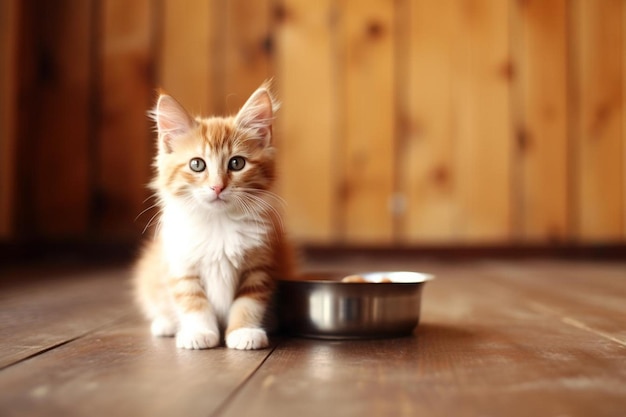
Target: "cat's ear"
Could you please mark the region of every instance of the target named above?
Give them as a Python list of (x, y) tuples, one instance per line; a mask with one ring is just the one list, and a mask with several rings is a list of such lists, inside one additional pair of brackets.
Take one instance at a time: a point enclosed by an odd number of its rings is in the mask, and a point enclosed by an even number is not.
[(159, 148), (167, 153), (171, 153), (173, 149), (173, 145), (177, 138), (185, 134), (195, 126), (196, 122), (189, 114), (182, 105), (169, 95), (161, 93), (158, 98), (157, 103), (151, 115), (156, 124), (159, 138)]
[(272, 133), (272, 125), (274, 118), (274, 113), (277, 108), (277, 104), (273, 98), (267, 85), (268, 84), (264, 84), (253, 93), (238, 113), (235, 120), (237, 126), (250, 132), (261, 141), (262, 146), (267, 146), (271, 143)]

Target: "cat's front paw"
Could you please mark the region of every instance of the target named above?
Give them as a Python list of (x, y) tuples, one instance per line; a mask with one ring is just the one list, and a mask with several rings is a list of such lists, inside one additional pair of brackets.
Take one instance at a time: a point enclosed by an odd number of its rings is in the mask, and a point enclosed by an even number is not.
[(226, 338), (226, 343), (227, 347), (240, 350), (250, 350), (266, 348), (269, 344), (266, 333), (263, 329), (255, 328), (241, 328), (231, 331)]
[(191, 349), (205, 349), (212, 348), (218, 345), (220, 341), (219, 334), (212, 331), (185, 330), (183, 329), (178, 332), (176, 336), (176, 345), (178, 348)]

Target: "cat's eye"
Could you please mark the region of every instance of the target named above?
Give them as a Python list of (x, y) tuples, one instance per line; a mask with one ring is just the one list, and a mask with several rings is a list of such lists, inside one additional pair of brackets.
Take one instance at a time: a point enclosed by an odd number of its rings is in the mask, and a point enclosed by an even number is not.
[(206, 164), (204, 160), (200, 158), (194, 158), (190, 160), (189, 165), (190, 169), (195, 172), (201, 172), (205, 170), (206, 168)]
[(230, 159), (228, 163), (228, 170), (233, 171), (238, 171), (242, 170), (245, 166), (246, 162), (244, 158), (240, 156), (235, 156)]

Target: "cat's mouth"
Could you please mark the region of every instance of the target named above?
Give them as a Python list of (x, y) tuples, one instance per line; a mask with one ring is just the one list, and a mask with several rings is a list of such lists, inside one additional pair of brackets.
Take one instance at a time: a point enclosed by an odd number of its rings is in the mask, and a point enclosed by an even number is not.
[(204, 203), (210, 207), (216, 208), (217, 207), (224, 207), (229, 204), (229, 200), (227, 195), (223, 195), (225, 194), (223, 193), (217, 195), (213, 194), (214, 195), (208, 195), (204, 196), (203, 201)]
[(227, 194), (223, 192), (219, 194), (216, 194), (212, 192), (206, 192), (199, 190), (192, 193), (195, 201), (202, 206), (209, 208), (218, 208), (225, 207), (229, 204), (229, 200)]
[(220, 195), (207, 198), (206, 201), (210, 206), (221, 206), (227, 204), (228, 202), (223, 196)]

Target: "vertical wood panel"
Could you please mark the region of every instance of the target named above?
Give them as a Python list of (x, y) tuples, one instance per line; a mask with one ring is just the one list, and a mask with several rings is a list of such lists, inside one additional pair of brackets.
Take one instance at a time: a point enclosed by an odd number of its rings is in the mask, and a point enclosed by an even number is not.
[(7, 239), (13, 235), (13, 223), (15, 170), (15, 137), (16, 95), (17, 67), (16, 63), (18, 40), (18, 0), (1, 0), (0, 5), (0, 57), (4, 63), (0, 67), (0, 121), (0, 239)]
[(235, 114), (255, 89), (259, 87), (264, 80), (272, 76), (271, 58), (272, 42), (270, 23), (271, 11), (271, 0), (256, 0), (252, 2), (244, 0), (231, 0), (224, 3), (225, 9), (220, 23), (225, 25), (220, 31), (220, 57), (218, 61), (220, 76), (220, 88), (217, 99), (217, 111), (224, 114)]
[(333, 54), (332, 0), (317, 1), (313, 3), (307, 0), (284, 0), (276, 10), (277, 29), (276, 38), (277, 43), (276, 60), (277, 86), (282, 104), (278, 117), (277, 142), (279, 158), (279, 192), (286, 201), (288, 230), (295, 239), (321, 243), (333, 241), (336, 237), (336, 200), (337, 178), (336, 154), (340, 144), (336, 134), (337, 110)]
[(133, 230), (141, 231), (147, 222), (147, 217), (133, 223), (135, 218), (142, 210), (147, 194), (145, 186), (149, 179), (149, 170), (153, 149), (149, 123), (145, 112), (151, 107), (154, 91), (151, 73), (151, 31), (153, 11), (151, 7), (154, 3), (149, 0), (143, 0), (124, 3), (113, 0), (104, 0), (102, 10), (102, 24), (101, 91), (102, 119), (98, 147), (98, 190), (100, 206), (97, 213), (100, 232), (105, 235), (133, 235)]
[[(276, 88), (284, 105), (279, 114), (276, 139), (279, 150), (280, 192), (288, 201), (288, 224), (298, 240), (319, 243), (389, 244), (394, 243), (496, 243), (568, 241), (593, 242), (626, 241), (626, 3), (622, 0), (553, 0), (537, 1), (445, 0), (435, 3), (424, 0), (306, 1), (302, 0), (222, 1), (141, 1), (122, 6), (111, 0), (61, 0), (52, 6), (45, 2), (4, 0), (0, 4), (0, 59), (0, 88), (0, 237), (10, 235), (12, 210), (19, 221), (14, 233), (46, 238), (99, 235), (128, 236), (145, 223), (131, 223), (142, 207), (152, 151), (152, 134), (144, 113), (152, 103), (151, 57), (157, 44), (157, 82), (195, 114), (234, 113), (263, 79), (276, 75)], [(91, 196), (100, 195), (96, 213), (98, 230), (90, 230)], [(14, 76), (10, 64), (14, 53), (18, 56)], [(95, 109), (102, 117), (94, 131)], [(21, 20), (14, 15), (17, 7), (26, 14)]]
[(620, 0), (595, 1), (587, 0), (577, 0), (574, 4), (572, 29), (576, 41), (573, 45), (575, 56), (575, 84), (577, 99), (577, 117), (573, 119), (573, 128), (576, 132), (576, 169), (575, 176), (578, 238), (588, 242), (624, 239), (624, 157), (624, 59), (624, 19), (624, 2)]
[(34, 60), (33, 77), (22, 93), (24, 114), (20, 117), (20, 179), (24, 187), (21, 194), (21, 206), (25, 211), (21, 214), (22, 231), (37, 237), (58, 238), (72, 236), (83, 236), (87, 233), (89, 221), (89, 169), (90, 107), (92, 66), (91, 55), (93, 1), (75, 0), (64, 0), (54, 3), (26, 2), (22, 4), (27, 11), (33, 32), (32, 43), (26, 45)]
[(454, 0), (441, 1), (434, 5), (430, 0), (414, 0), (402, 13), (410, 23), (408, 50), (399, 57), (408, 68), (406, 81), (399, 81), (404, 107), (401, 116), (404, 140), (398, 153), (401, 170), (402, 192), (406, 199), (406, 214), (400, 233), (404, 242), (443, 242), (455, 238), (457, 213), (455, 182), (454, 147), (456, 134), (453, 102), (456, 97), (454, 47), (459, 37), (458, 2)]
[(516, 157), (514, 161), (519, 175), (520, 184), (513, 184), (513, 193), (517, 194), (516, 220), (518, 237), (528, 241), (542, 241), (563, 240), (569, 237), (568, 179), (569, 171), (568, 158), (569, 154), (567, 124), (567, 49), (566, 4), (565, 0), (514, 2), (513, 18), (514, 24), (513, 44), (515, 56), (515, 99)]
[(511, 236), (511, 147), (510, 86), (511, 70), (509, 40), (509, 1), (465, 0), (459, 4), (461, 34), (456, 47), (454, 68), (458, 71), (454, 74), (456, 86), (454, 110), (457, 141), (455, 160), (457, 176), (455, 184), (458, 188), (459, 214), (459, 235), (461, 240), (469, 242), (506, 242)]
[(215, 38), (217, 34), (214, 22), (219, 18), (215, 14), (215, 2), (203, 0), (190, 0), (182, 2), (175, 0), (163, 0), (162, 23), (160, 34), (162, 42), (159, 65), (160, 70), (158, 80), (161, 86), (185, 106), (192, 114), (201, 115), (208, 115), (215, 112), (215, 101), (216, 81), (214, 68), (219, 64), (218, 58), (215, 54)]
[(392, 242), (393, 222), (389, 205), (394, 189), (394, 166), (395, 144), (394, 51), (393, 25), (394, 21), (394, 2), (390, 0), (368, 0), (358, 2), (346, 1), (341, 3), (342, 35), (341, 53), (343, 60), (342, 64), (343, 120), (343, 145), (345, 152), (343, 198), (343, 217), (345, 238), (347, 242), (370, 243), (388, 243)]
[(509, 45), (509, 11), (507, 3), (482, 0), (439, 2), (436, 6), (428, 2), (412, 2), (410, 39), (407, 114), (405, 119), (406, 139), (400, 152), (404, 189), (407, 199), (407, 212), (405, 217), (404, 240), (411, 242), (503, 242), (511, 237), (511, 144), (510, 81), (512, 74)]

